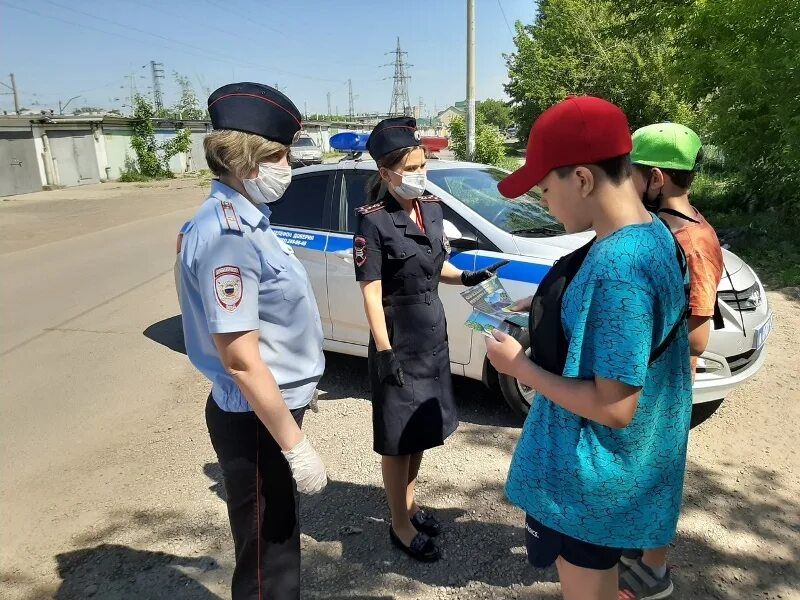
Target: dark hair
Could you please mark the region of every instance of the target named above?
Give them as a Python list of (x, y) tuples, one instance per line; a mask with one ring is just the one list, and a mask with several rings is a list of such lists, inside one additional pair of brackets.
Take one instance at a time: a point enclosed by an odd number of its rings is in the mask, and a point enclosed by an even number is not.
[(670, 169), (639, 164), (634, 164), (634, 166), (645, 178), (649, 177), (650, 171), (654, 168), (658, 168), (669, 177), (672, 183), (683, 190), (689, 190), (692, 184), (698, 170), (703, 160), (703, 151), (702, 147), (698, 152), (695, 162), (695, 170), (684, 170)]
[[(385, 155), (381, 159), (376, 161), (377, 169), (384, 168), (391, 169), (399, 163), (409, 154), (418, 148), (422, 148), (422, 146), (413, 146), (395, 150)], [(383, 181), (378, 171), (369, 180), (367, 184), (367, 203), (372, 203), (376, 201), (380, 193)]]
[[(601, 170), (613, 183), (618, 184), (625, 179), (630, 178), (632, 171), (629, 153), (591, 164)], [(566, 178), (579, 164), (555, 168), (555, 171), (560, 178)]]

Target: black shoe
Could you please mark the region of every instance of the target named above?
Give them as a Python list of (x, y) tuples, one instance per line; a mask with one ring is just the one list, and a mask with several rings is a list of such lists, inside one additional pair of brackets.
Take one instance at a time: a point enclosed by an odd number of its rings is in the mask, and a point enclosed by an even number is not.
[(429, 536), (423, 533), (418, 533), (411, 542), (410, 546), (406, 546), (397, 535), (390, 524), (389, 533), (391, 542), (410, 556), (416, 560), (423, 562), (433, 562), (437, 561), (441, 558), (441, 554), (440, 550)]
[(442, 532), (442, 522), (432, 514), (428, 513), (423, 510), (420, 510), (410, 519), (412, 524), (419, 532), (424, 533), (431, 537), (436, 537)]

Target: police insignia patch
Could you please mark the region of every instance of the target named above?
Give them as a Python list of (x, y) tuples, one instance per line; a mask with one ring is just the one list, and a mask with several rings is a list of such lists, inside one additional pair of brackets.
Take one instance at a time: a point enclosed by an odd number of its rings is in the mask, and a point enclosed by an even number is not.
[(365, 238), (361, 236), (356, 236), (354, 239), (354, 244), (353, 251), (354, 261), (357, 267), (362, 267), (367, 261), (367, 242)]
[(225, 265), (214, 270), (214, 282), (217, 300), (222, 308), (229, 312), (235, 311), (240, 304), (243, 296), (243, 288), (241, 274), (239, 268), (231, 265)]

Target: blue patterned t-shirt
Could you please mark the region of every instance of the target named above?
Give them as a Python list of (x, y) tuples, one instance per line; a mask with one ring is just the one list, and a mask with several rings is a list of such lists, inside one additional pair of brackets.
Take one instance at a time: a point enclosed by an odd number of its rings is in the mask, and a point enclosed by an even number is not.
[(633, 420), (626, 428), (614, 429), (580, 417), (560, 407), (539, 394), (532, 405), (512, 461), (505, 491), (511, 502), (548, 527), (583, 541), (610, 547), (637, 548), (667, 546), (675, 534), (681, 502), (692, 399), (688, 336), (685, 323), (668, 349), (648, 368), (650, 351), (663, 341), (685, 308), (684, 285), (672, 235), (658, 218), (649, 224), (627, 226), (596, 242), (563, 297), (561, 318), (568, 343), (568, 355), (563, 376), (588, 380), (598, 376), (643, 388)]

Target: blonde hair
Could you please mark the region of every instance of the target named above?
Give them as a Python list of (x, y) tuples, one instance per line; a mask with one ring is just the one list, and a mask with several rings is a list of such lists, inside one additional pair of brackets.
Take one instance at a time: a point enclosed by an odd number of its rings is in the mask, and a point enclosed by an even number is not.
[(259, 163), (268, 162), (279, 158), (288, 152), (288, 146), (262, 137), (258, 135), (234, 130), (217, 130), (208, 134), (204, 140), (204, 146), (207, 164), (214, 175), (218, 176), (229, 175), (242, 179), (249, 178)]

